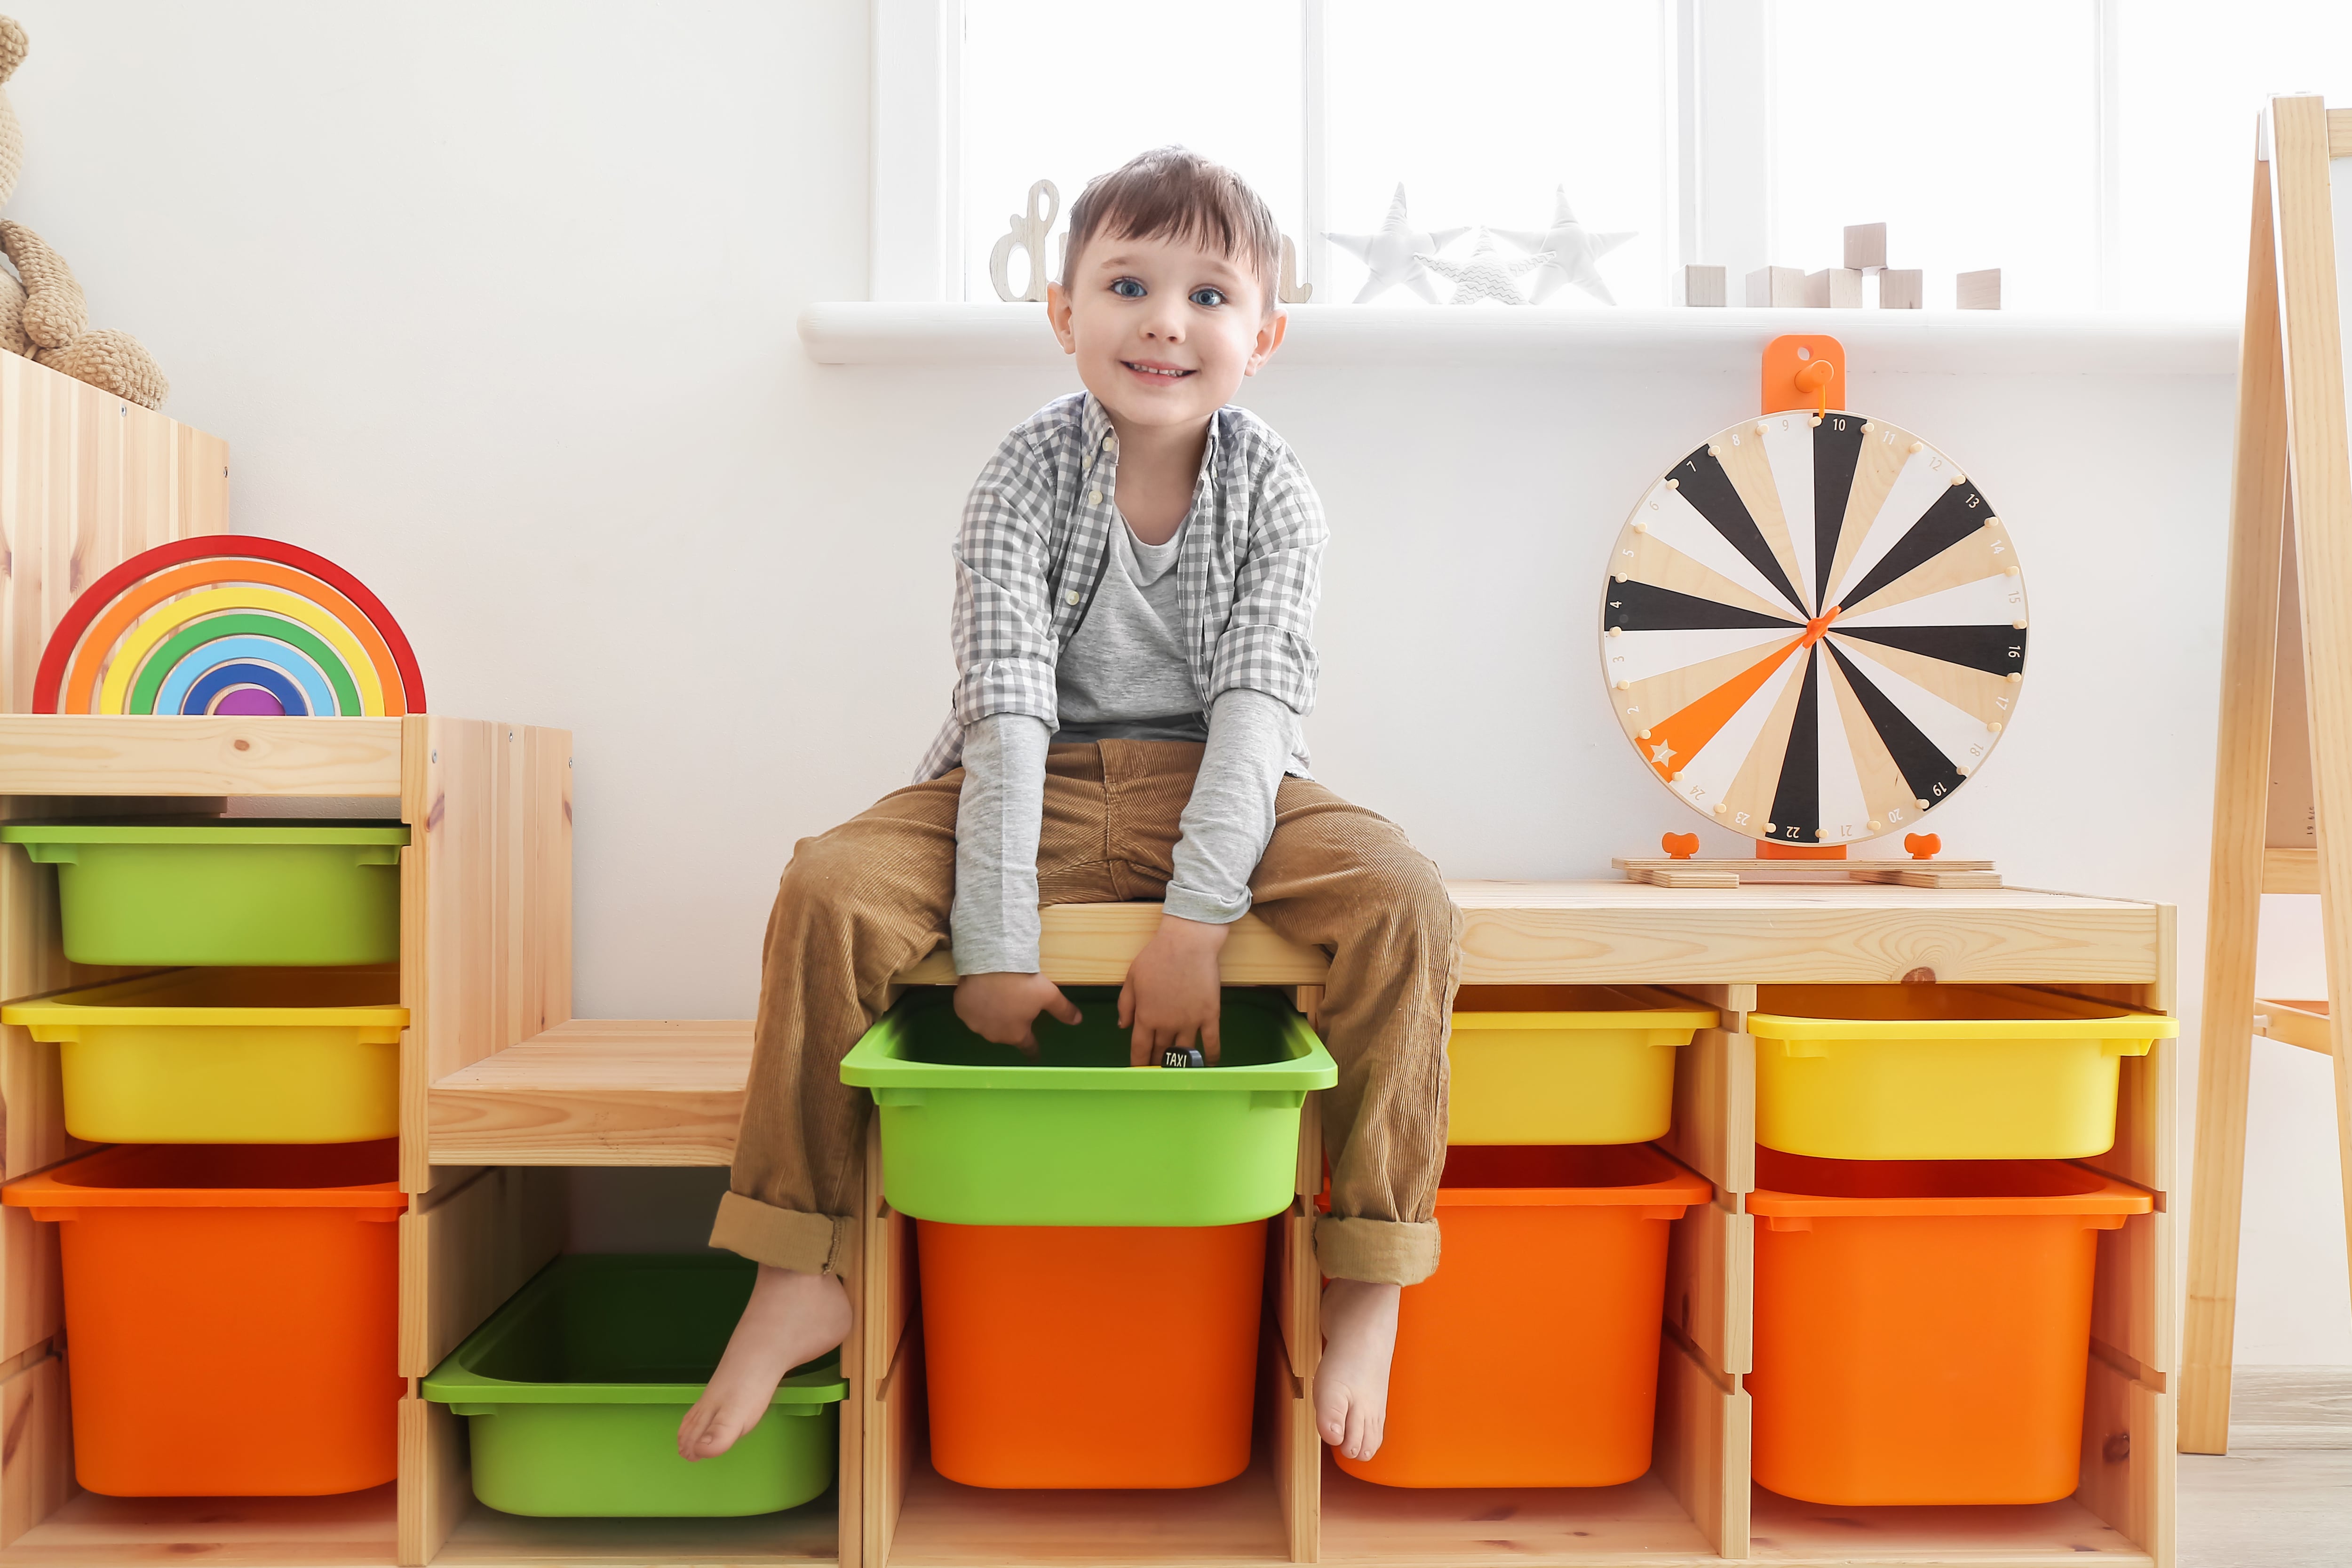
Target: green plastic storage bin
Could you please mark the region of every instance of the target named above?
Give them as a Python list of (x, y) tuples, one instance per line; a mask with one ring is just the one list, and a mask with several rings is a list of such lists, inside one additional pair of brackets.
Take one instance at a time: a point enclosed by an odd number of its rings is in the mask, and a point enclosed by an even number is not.
[(1276, 993), (1228, 990), (1221, 1021), (1222, 1067), (1188, 1069), (1129, 1068), (1129, 1032), (1118, 1027), (1116, 990), (1071, 988), (1085, 1017), (1077, 1026), (1038, 1018), (1039, 1059), (981, 1040), (955, 1016), (950, 992), (929, 989), (907, 998), (878, 1020), (843, 1061), (842, 1081), (872, 1089), (880, 1118), (886, 1194), (893, 1208), (919, 1219), (962, 1225), (1136, 1226), (1223, 1226), (1267, 1217), (1286, 1208), (1294, 1193), (1300, 1106), (1305, 1093), (1336, 1082), (1336, 1064), (1300, 1016)]
[(474, 1492), (483, 1504), (504, 1512), (541, 1517), (730, 1517), (767, 1513), (798, 1506), (825, 1492), (837, 1472), (838, 1405), (848, 1394), (835, 1352), (793, 1371), (777, 1391), (767, 1416), (720, 1458), (690, 1463), (677, 1455), (677, 1426), (702, 1391), (751, 1291), (756, 1266), (735, 1257), (677, 1256), (565, 1256), (537, 1275), (423, 1381), (423, 1396), (468, 1418)]
[(65, 955), (78, 963), (131, 966), (343, 966), (393, 963), (400, 957), (399, 858), (410, 830), (403, 824), (250, 821), (201, 823), (14, 823), (0, 827), (0, 842), (20, 844), (35, 862), (58, 866)]

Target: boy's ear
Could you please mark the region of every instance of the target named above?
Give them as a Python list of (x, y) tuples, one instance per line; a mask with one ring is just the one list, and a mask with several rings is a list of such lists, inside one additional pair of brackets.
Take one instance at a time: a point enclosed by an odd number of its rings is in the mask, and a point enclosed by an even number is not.
[(1262, 323), (1244, 369), (1244, 375), (1255, 375), (1279, 346), (1286, 334), (1287, 314), (1278, 307)]
[(1066, 354), (1076, 354), (1076, 345), (1071, 325), (1072, 306), (1068, 292), (1059, 283), (1048, 282), (1046, 299), (1048, 321)]

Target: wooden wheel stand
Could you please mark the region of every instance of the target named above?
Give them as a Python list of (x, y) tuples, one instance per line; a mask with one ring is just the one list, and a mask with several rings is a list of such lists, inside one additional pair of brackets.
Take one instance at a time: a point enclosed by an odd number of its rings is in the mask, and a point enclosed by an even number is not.
[(2342, 1179), (2352, 1215), (2352, 1026), (2326, 1002), (2263, 1002), (2254, 994), (2260, 903), (2263, 892), (2320, 895), (2329, 997), (2352, 985), (2352, 486), (2340, 313), (2352, 282), (2333, 241), (2330, 161), (2352, 159), (2352, 110), (2327, 110), (2316, 96), (2271, 99), (2262, 121), (2254, 173), (2246, 316), (2242, 341), (2199, 1084), (2179, 1434), (2183, 1452), (2226, 1453), (2252, 1040), (2258, 1033), (2333, 1056)]

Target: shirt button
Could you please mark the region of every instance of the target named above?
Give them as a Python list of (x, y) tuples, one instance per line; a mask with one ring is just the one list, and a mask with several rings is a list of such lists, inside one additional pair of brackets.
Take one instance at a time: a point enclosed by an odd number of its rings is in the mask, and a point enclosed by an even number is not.
[(1104, 498), (1100, 489), (1096, 489), (1089, 491), (1089, 500), (1090, 504), (1099, 505)]
[(1079, 591), (1073, 589), (1066, 591), (1066, 602), (1069, 605), (1075, 606), (1080, 604), (1082, 596)]
[(1116, 439), (1115, 434), (1111, 434), (1105, 437), (1103, 446), (1106, 450), (1115, 448)]

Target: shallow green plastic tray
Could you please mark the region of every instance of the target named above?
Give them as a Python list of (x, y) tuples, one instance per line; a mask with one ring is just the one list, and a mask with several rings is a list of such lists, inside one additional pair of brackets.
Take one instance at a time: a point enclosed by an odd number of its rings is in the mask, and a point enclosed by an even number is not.
[(1294, 1191), (1300, 1108), (1305, 1092), (1335, 1083), (1336, 1064), (1300, 1016), (1275, 992), (1228, 990), (1221, 1024), (1223, 1067), (1192, 1069), (1129, 1068), (1129, 1032), (1118, 1027), (1116, 990), (1071, 988), (1084, 1019), (1076, 1026), (1038, 1019), (1039, 1061), (978, 1038), (953, 1015), (951, 992), (929, 990), (910, 996), (879, 1019), (843, 1061), (842, 1081), (871, 1089), (879, 1110), (886, 1194), (892, 1207), (919, 1219), (969, 1225), (1141, 1226), (1221, 1226), (1265, 1217), (1286, 1208)]
[(729, 1256), (579, 1256), (562, 1257), (537, 1275), (423, 1381), (423, 1396), (468, 1418), (474, 1491), (483, 1504), (504, 1512), (543, 1517), (714, 1517), (760, 1514), (794, 1507), (822, 1494), (834, 1481), (837, 1460), (838, 1405), (848, 1393), (835, 1353), (793, 1370), (778, 1390), (767, 1415), (722, 1457), (689, 1464), (677, 1454), (677, 1431), (686, 1411), (700, 1395), (751, 1292), (756, 1266)]
[(410, 829), (403, 824), (246, 821), (231, 823), (14, 823), (0, 827), (0, 841), (22, 845), (34, 862), (58, 865), (65, 954), (75, 963), (130, 966), (293, 966), (370, 964), (395, 962), (399, 955), (399, 856)]

